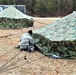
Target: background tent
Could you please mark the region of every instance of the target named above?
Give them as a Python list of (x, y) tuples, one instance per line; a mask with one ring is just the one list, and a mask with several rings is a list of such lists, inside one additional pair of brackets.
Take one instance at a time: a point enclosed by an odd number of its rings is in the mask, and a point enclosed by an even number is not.
[(32, 17), (24, 14), (15, 8), (16, 7), (11, 6), (7, 8), (0, 13), (0, 28), (3, 29), (17, 29), (25, 27), (33, 26), (33, 21)]
[(45, 54), (43, 55), (51, 56), (49, 55), (54, 54), (61, 57), (62, 58), (76, 58), (76, 12), (73, 12), (73, 13), (67, 16), (63, 17), (63, 18), (58, 20), (55, 22), (44, 27), (37, 30), (33, 31), (34, 35), (33, 33), (34, 40), (35, 38), (36, 45), (39, 49), (41, 53)]

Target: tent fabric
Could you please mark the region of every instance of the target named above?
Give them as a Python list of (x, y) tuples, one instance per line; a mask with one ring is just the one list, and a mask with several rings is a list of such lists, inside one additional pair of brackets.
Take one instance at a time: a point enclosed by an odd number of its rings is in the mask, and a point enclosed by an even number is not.
[(73, 12), (73, 13), (69, 15), (62, 18), (63, 19), (57, 20), (57, 21), (42, 28), (35, 31), (34, 32), (34, 33), (39, 34), (43, 36), (51, 41), (63, 41), (70, 40), (71, 41), (76, 39), (76, 12)]
[(37, 30), (33, 31), (33, 36), (37, 47), (39, 48), (40, 52), (44, 54), (45, 55), (49, 56), (53, 54), (60, 56), (62, 58), (76, 58), (76, 12), (75, 12), (71, 13), (71, 14), (64, 17), (60, 19), (55, 22), (44, 27)]
[(0, 29), (20, 29), (25, 27), (29, 27), (33, 26), (34, 21), (33, 18), (33, 17), (26, 15), (21, 12), (14, 7), (12, 6), (11, 6), (7, 8), (0, 13)]
[(29, 19), (31, 20), (33, 17), (23, 14), (23, 13), (14, 7), (12, 6), (11, 6), (7, 8), (0, 13), (0, 18), (4, 18), (17, 19), (26, 19), (24, 18)]

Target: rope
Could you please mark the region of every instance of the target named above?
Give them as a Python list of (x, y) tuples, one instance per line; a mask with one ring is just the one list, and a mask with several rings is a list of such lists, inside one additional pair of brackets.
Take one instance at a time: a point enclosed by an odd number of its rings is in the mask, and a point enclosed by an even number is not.
[[(15, 57), (21, 53), (21, 51), (19, 52), (13, 57), (3, 65), (0, 67), (0, 72), (4, 71), (3, 70), (7, 71), (4, 69), (10, 70), (6, 68), (10, 67), (12, 64), (13, 64), (22, 60), (17, 60), (17, 61), (12, 63), (7, 66), (6, 65), (15, 58), (17, 58)], [(6, 37), (7, 39), (8, 36), (17, 35), (19, 34), (8, 34), (10, 35), (0, 36), (0, 38)], [(34, 21), (39, 23), (41, 24), (45, 24), (47, 23), (43, 23), (35, 20)], [(16, 66), (12, 68), (9, 69), (11, 69), (21, 66), (21, 65), (17, 66)], [(34, 60), (30, 62), (29, 63), (39, 60), (37, 59), (35, 60)], [(7, 53), (6, 52), (6, 54), (7, 54)], [(39, 59), (40, 59), (40, 58), (39, 57)]]
[[(8, 35), (0, 36), (0, 38), (6, 37), (7, 39), (8, 36), (19, 35), (17, 34), (10, 34)], [(44, 24), (47, 25), (49, 24), (37, 21), (34, 19), (34, 21), (40, 24)], [(22, 29), (21, 28), (21, 30), (22, 30)]]
[[(12, 53), (13, 49), (9, 51), (8, 51), (5, 53), (0, 56), (6, 56), (10, 53)], [(14, 49), (14, 51), (15, 51), (15, 50)], [(16, 49), (16, 51), (17, 51), (17, 50)]]
[(26, 64), (29, 64), (39, 60), (43, 58), (45, 58), (43, 57), (45, 56), (41, 57), (37, 59), (33, 60), (29, 62), (24, 62), (26, 63), (16, 66), (15, 66), (11, 68), (5, 69), (4, 71), (0, 71), (0, 73), (5, 72), (9, 70), (11, 70), (17, 68)]
[(6, 37), (7, 38), (9, 36), (16, 35), (18, 34), (10, 34), (8, 35), (0, 36), (0, 38)]
[(5, 70), (19, 62), (23, 60), (24, 58), (23, 56), (19, 61), (19, 59), (13, 62), (8, 65), (3, 67), (0, 71), (1, 72)]
[(19, 52), (13, 57), (3, 65), (0, 67), (0, 71), (2, 71), (3, 68), (11, 61), (17, 56), (21, 53), (21, 51)]
[(34, 21), (41, 24), (45, 24), (47, 25), (49, 24), (37, 21), (34, 19)]
[[(27, 59), (26, 57), (30, 55), (32, 54), (28, 54), (27, 56), (24, 57), (26, 58), (22, 57), (21, 56), (20, 61), (19, 59), (13, 62), (12, 63), (9, 62), (16, 58), (16, 56), (17, 56), (23, 51), (21, 51), (18, 53), (7, 62), (3, 65), (0, 67), (0, 72), (1, 72), (11, 66), (16, 64), (18, 62), (22, 61), (24, 59), (28, 60)], [(9, 63), (10, 63), (11, 64), (7, 65)]]

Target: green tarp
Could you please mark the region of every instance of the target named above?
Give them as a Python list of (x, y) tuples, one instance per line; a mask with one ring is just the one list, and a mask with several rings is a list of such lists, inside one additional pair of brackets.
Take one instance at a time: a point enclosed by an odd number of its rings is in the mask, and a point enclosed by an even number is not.
[(14, 7), (12, 6), (9, 7), (3, 10), (0, 14), (0, 28), (3, 29), (19, 29), (20, 28), (33, 26), (33, 22), (34, 22), (32, 18), (33, 18), (33, 17), (26, 15), (21, 12)]
[(33, 35), (34, 38), (37, 46), (40, 50), (40, 52), (41, 52), (45, 55), (50, 56), (48, 55), (54, 54), (61, 57), (62, 58), (76, 58), (76, 12), (73, 12), (73, 13), (62, 18), (53, 23), (46, 26), (37, 30), (33, 31), (34, 34)]

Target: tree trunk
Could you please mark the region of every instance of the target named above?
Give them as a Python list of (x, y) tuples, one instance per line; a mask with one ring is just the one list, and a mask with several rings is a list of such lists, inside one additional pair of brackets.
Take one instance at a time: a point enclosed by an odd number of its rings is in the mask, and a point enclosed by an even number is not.
[(73, 0), (73, 11), (76, 11), (76, 0)]

